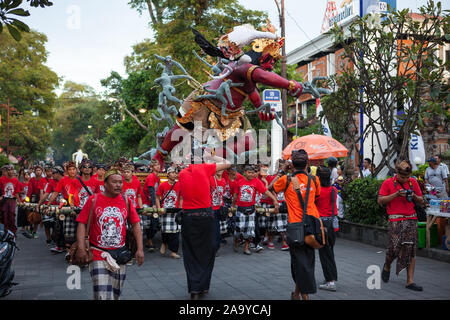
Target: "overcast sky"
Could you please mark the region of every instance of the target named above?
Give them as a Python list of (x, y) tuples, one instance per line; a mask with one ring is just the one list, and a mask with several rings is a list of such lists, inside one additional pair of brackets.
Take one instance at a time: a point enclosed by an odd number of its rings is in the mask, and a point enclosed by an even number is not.
[[(150, 19), (147, 11), (141, 15), (127, 5), (128, 0), (53, 0), (54, 6), (47, 8), (29, 8), (31, 16), (23, 19), (35, 30), (45, 33), (48, 38), (47, 49), (49, 53), (47, 65), (60, 76), (67, 80), (88, 84), (98, 92), (103, 91), (99, 80), (105, 78), (114, 70), (125, 76), (123, 62), (124, 57), (132, 52), (132, 46), (146, 38), (152, 38), (152, 32), (148, 25)], [(286, 46), (287, 52), (291, 51), (319, 35), (327, 0), (285, 0), (286, 14)], [(242, 5), (250, 9), (266, 11), (272, 23), (279, 29), (279, 23), (278, 12), (274, 0), (238, 0)], [(397, 6), (401, 9), (408, 7), (414, 9), (427, 2), (425, 0), (397, 0)], [(450, 0), (442, 0), (444, 9), (450, 9)]]

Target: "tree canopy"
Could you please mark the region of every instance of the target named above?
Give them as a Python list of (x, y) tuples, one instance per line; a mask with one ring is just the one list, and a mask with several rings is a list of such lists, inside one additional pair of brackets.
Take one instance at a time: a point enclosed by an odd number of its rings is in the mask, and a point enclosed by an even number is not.
[[(450, 101), (449, 87), (442, 82), (444, 72), (449, 69), (449, 61), (445, 64), (439, 57), (439, 48), (450, 41), (450, 17), (447, 11), (443, 13), (440, 2), (429, 1), (427, 5), (420, 8), (420, 16), (414, 15), (407, 9), (380, 15), (368, 15), (355, 21), (349, 29), (350, 36), (345, 35), (342, 29), (335, 27), (331, 32), (337, 45), (344, 48), (346, 57), (355, 67), (342, 70), (342, 74), (334, 75), (328, 85), (339, 89), (323, 99), (324, 112), (330, 122), (350, 143), (355, 150), (360, 151), (359, 141), (361, 136), (355, 115), (359, 113), (362, 104), (365, 118), (365, 129), (362, 135), (363, 139), (372, 141), (373, 147), (370, 151), (372, 160), (377, 153), (382, 155), (381, 163), (377, 164), (375, 175), (386, 166), (391, 168), (390, 160), (395, 158), (402, 159), (408, 158), (410, 135), (425, 126), (425, 120), (437, 114), (443, 122), (448, 120), (448, 105)], [(363, 87), (363, 96), (359, 93)]]
[[(54, 107), (56, 100), (55, 90), (59, 83), (58, 75), (45, 65), (48, 54), (45, 48), (47, 38), (44, 34), (33, 31), (25, 34), (20, 42), (15, 41), (7, 30), (0, 34), (0, 104), (6, 104), (9, 98), (11, 108), (15, 108), (21, 114), (11, 115), (10, 134), (10, 145), (17, 148), (16, 153), (37, 158), (46, 150), (50, 142), (49, 137), (50, 123), (54, 115)], [(0, 132), (0, 136), (4, 145), (6, 138), (6, 121), (3, 121)], [(6, 109), (2, 108), (2, 119), (6, 119)]]

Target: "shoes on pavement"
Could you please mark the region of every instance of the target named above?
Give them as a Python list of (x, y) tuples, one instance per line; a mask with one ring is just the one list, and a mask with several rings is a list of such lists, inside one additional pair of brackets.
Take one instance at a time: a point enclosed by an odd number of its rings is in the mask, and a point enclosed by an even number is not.
[(246, 251), (245, 249), (243, 253), (247, 255), (251, 255), (253, 253), (249, 252), (251, 251), (247, 249)]
[(46, 244), (48, 245), (52, 245), (52, 240), (46, 240)]
[(50, 251), (56, 253), (60, 253), (64, 252), (64, 249), (57, 246), (56, 246), (52, 248), (51, 247)]
[(255, 250), (258, 254), (259, 253), (264, 249), (263, 246), (262, 246), (258, 244)]
[(133, 258), (125, 265), (129, 265), (130, 266), (134, 264), (135, 262), (135, 258)]
[(422, 287), (415, 284), (416, 283), (412, 283), (408, 285), (406, 285), (406, 289), (407, 288), (414, 291), (423, 291), (423, 288)]
[(332, 284), (329, 282), (326, 283), (321, 285), (319, 285), (319, 289), (330, 291), (336, 291), (336, 284), (334, 283)]
[(33, 233), (33, 237), (34, 239), (38, 239), (40, 237), (36, 234), (38, 233)]
[(155, 252), (155, 250), (156, 250), (154, 245), (152, 245), (148, 247), (148, 252)]
[(25, 237), (29, 239), (33, 238), (33, 236), (29, 233), (26, 231), (22, 232), (22, 233)]
[(177, 254), (173, 252), (170, 254), (170, 257), (176, 259), (180, 259), (181, 258), (180, 255)]
[(256, 247), (254, 243), (250, 243), (249, 246), (250, 249), (255, 249)]
[(289, 250), (289, 246), (285, 244), (286, 245), (283, 245), (281, 249), (282, 251), (286, 251)]
[(68, 253), (66, 253), (65, 258), (66, 261), (69, 262), (70, 262), (70, 254)]
[(381, 279), (382, 277), (383, 282), (387, 283), (389, 280), (390, 275), (390, 271), (386, 271), (385, 269), (385, 265), (384, 263), (383, 269), (381, 275)]
[(275, 247), (273, 243), (271, 242), (267, 244), (267, 248), (272, 250), (276, 248)]

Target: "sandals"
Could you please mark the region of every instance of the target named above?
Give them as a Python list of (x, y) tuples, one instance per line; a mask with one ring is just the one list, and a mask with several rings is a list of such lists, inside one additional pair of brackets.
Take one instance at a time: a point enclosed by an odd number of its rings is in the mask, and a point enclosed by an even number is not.
[(291, 292), (291, 300), (300, 300), (300, 297), (296, 298), (298, 297), (295, 297), (295, 293), (293, 292)]
[(386, 271), (385, 268), (386, 263), (385, 265), (384, 263), (382, 273), (381, 272), (381, 277), (383, 281), (383, 282), (387, 283), (389, 280), (390, 275), (390, 271)]
[(406, 288), (414, 291), (423, 291), (423, 288), (422, 287), (415, 284), (416, 283), (412, 283), (408, 285), (406, 285)]

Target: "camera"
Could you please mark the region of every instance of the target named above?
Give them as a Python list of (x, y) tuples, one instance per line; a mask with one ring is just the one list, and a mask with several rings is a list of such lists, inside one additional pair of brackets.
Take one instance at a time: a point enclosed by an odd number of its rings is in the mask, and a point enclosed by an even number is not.
[(413, 192), (410, 188), (409, 190), (406, 190), (406, 200), (409, 202), (413, 202)]

